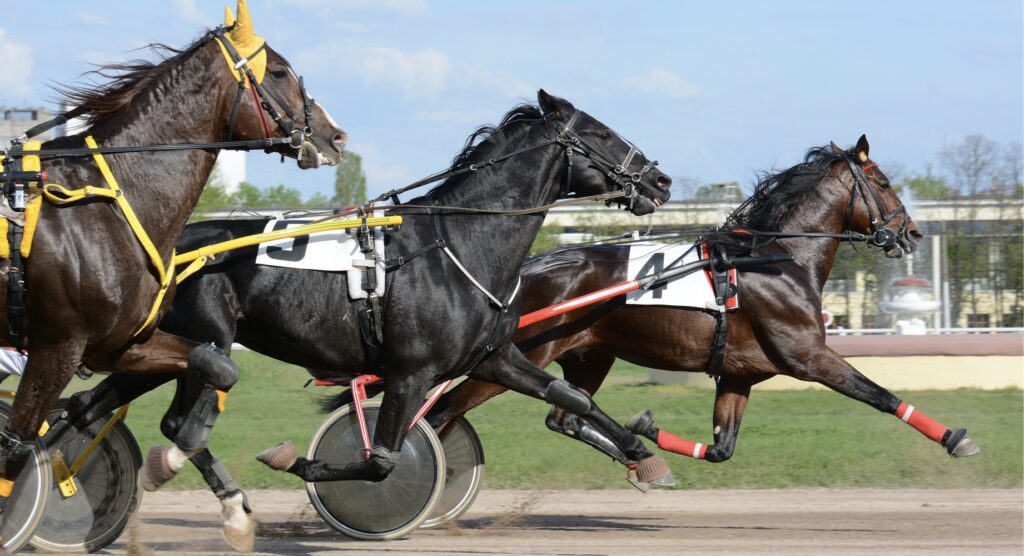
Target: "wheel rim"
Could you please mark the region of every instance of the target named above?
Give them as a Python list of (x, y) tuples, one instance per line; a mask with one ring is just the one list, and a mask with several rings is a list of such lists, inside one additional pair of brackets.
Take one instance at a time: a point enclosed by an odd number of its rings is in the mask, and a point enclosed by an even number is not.
[[(7, 550), (13, 553), (23, 546), (31, 537), (43, 514), (48, 491), (47, 487), (51, 481), (47, 458), (43, 449), (36, 443), (25, 466), (17, 478), (2, 517), (3, 522), (0, 526), (0, 535)], [(7, 424), (9, 407), (0, 405), (0, 429)]]
[[(388, 478), (380, 482), (358, 481), (342, 481), (307, 483), (307, 489), (315, 508), (328, 523), (341, 532), (353, 537), (368, 540), (381, 540), (399, 537), (418, 527), (433, 509), (443, 491), (444, 475), (444, 459), (443, 450), (433, 430), (424, 422), (419, 422), (406, 436), (398, 463)], [(312, 439), (307, 458), (338, 464), (354, 463), (362, 459), (362, 441), (356, 416), (349, 406), (340, 410), (326, 419)], [(364, 413), (371, 436), (376, 424), (379, 411), (379, 402), (365, 402)]]
[[(63, 497), (56, 483), (52, 482), (46, 511), (31, 543), (38, 548), (57, 552), (78, 551), (95, 551), (103, 548), (118, 538), (127, 525), (137, 507), (141, 495), (138, 472), (141, 462), (141, 454), (133, 436), (123, 423), (117, 423), (92, 453), (74, 479), (79, 491), (71, 497)], [(63, 431), (55, 430), (52, 434), (60, 439), (52, 446), (46, 446), (51, 457), (60, 449), (69, 467), (108, 422), (106, 417), (89, 425), (86, 430), (69, 429)], [(70, 427), (65, 421), (57, 427)]]
[(422, 528), (430, 528), (439, 526), (457, 519), (471, 507), (482, 485), (485, 466), (483, 449), (477, 434), (469, 422), (464, 417), (460, 417), (449, 426), (441, 440), (445, 455), (446, 468), (445, 487), (440, 500), (429, 518), (423, 523)]

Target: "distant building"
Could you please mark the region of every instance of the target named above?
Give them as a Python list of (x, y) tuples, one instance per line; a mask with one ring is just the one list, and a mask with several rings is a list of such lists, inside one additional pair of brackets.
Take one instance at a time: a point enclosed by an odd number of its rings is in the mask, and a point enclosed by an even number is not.
[[(36, 125), (52, 118), (54, 114), (51, 110), (39, 107), (16, 108), (6, 107), (0, 107), (0, 144), (6, 145), (12, 140), (22, 135), (24, 131)], [(56, 136), (57, 130), (51, 130), (35, 138), (42, 140), (49, 140)]]

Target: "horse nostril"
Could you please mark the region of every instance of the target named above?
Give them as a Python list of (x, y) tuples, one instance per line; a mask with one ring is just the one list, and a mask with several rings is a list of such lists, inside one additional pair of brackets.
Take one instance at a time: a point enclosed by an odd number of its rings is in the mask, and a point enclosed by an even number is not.
[(672, 182), (671, 178), (667, 176), (659, 176), (656, 182), (657, 186), (663, 189), (668, 189)]
[(340, 151), (346, 146), (348, 139), (347, 133), (342, 132), (341, 133), (335, 134), (332, 139), (332, 143), (335, 148)]

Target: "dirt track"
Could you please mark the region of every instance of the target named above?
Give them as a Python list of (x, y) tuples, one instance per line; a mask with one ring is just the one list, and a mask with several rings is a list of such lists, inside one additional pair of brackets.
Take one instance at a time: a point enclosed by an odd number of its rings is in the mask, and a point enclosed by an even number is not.
[[(853, 554), (892, 555), (923, 554), (1024, 554), (1024, 494), (1018, 490), (761, 490), (757, 491), (660, 491), (644, 494), (628, 491), (485, 491), (455, 528), (420, 531), (405, 539), (382, 543), (352, 541), (339, 535), (323, 523), (309, 505), (304, 492), (258, 491), (250, 493), (254, 509), (262, 523), (255, 547), (259, 554), (474, 554), (630, 554)], [(209, 492), (147, 493), (136, 521), (110, 551), (119, 554), (219, 554), (230, 552), (219, 536), (219, 504)]]

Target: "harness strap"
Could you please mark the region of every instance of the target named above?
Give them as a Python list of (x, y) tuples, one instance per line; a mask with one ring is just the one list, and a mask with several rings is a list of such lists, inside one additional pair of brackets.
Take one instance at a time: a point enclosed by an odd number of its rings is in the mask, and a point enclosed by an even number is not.
[[(91, 197), (112, 198), (117, 204), (157, 273), (160, 287), (148, 316), (139, 328), (134, 332), (133, 337), (137, 336), (153, 322), (161, 306), (166, 293), (174, 278), (174, 267), (165, 265), (158, 251), (136, 215), (101, 153), (93, 151), (93, 158), (108, 187), (86, 186), (80, 189), (72, 190), (56, 184), (47, 184), (43, 186), (43, 193), (49, 201), (59, 205), (69, 204)], [(98, 149), (97, 144), (92, 136), (85, 136), (85, 142), (90, 149)], [(175, 257), (172, 249), (171, 260)]]

